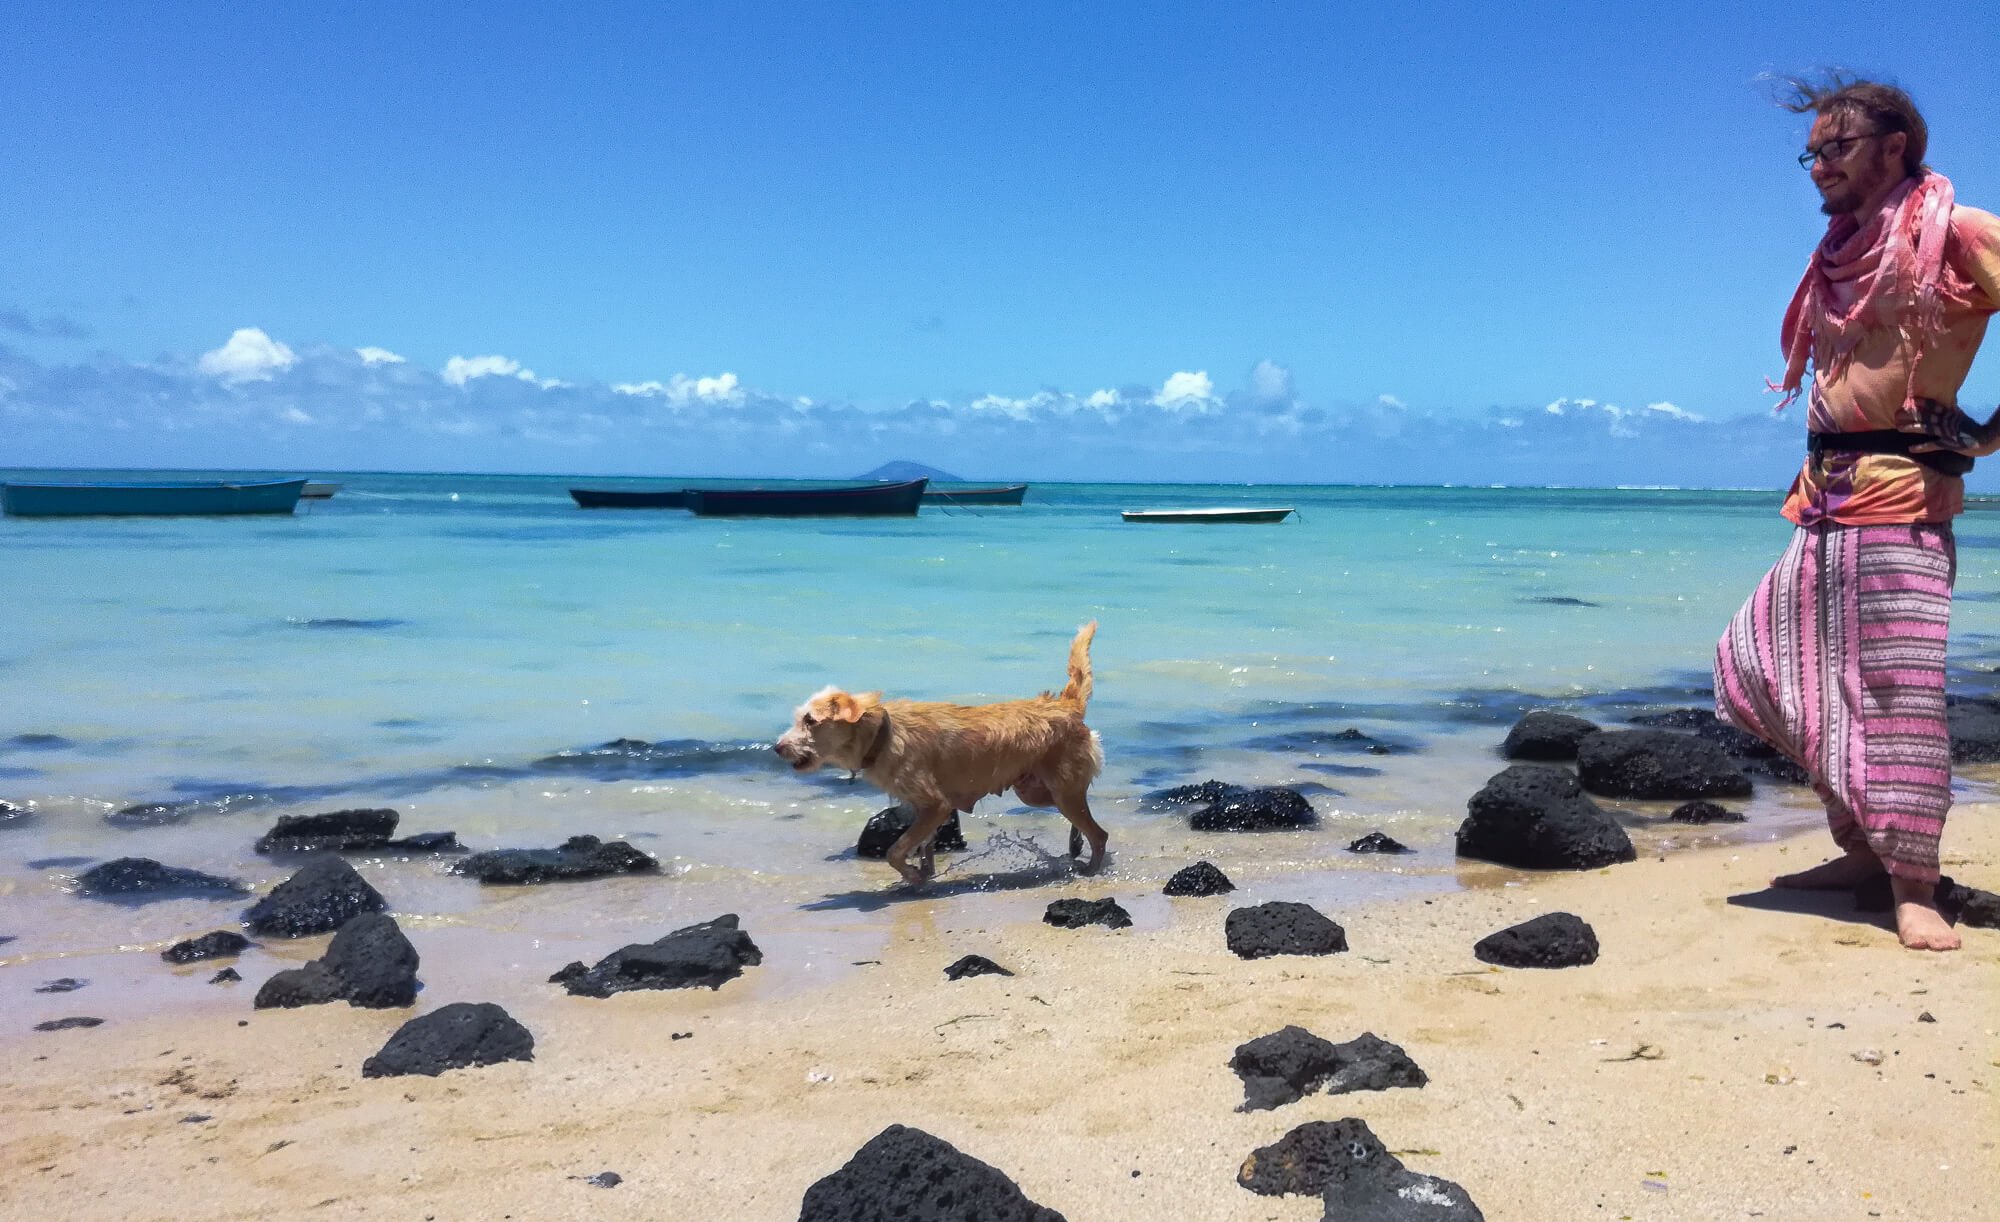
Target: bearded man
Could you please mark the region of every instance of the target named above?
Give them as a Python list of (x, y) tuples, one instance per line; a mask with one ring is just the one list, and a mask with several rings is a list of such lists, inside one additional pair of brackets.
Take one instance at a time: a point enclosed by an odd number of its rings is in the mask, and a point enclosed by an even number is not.
[(1974, 457), (2000, 450), (2000, 411), (1982, 425), (1959, 410), (1956, 397), (2000, 300), (2000, 218), (1956, 204), (1951, 182), (1925, 165), (1928, 128), (1908, 94), (1891, 85), (1836, 77), (1822, 85), (1797, 80), (1786, 108), (1815, 116), (1801, 164), (1810, 172), (1830, 221), (1784, 316), (1785, 402), (1807, 395), (1808, 454), (1782, 509), (1796, 528), (1786, 552), (1732, 621), (1718, 648), (1715, 670), (1717, 715), (1774, 746), (1809, 772), (1842, 857), (1772, 881), (1776, 888), (1846, 889), (1889, 875), (1900, 942), (1915, 949), (1956, 950), (1960, 938), (1935, 905), (1939, 840), (1949, 805), (1951, 752), (1944, 697), (1946, 637), (1956, 560), (1951, 520), (1963, 509), (1963, 475)]

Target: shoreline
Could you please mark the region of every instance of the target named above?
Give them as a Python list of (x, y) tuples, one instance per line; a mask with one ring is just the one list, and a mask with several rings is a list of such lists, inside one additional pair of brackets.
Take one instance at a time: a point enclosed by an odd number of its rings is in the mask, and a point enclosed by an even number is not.
[[(1222, 914), (1264, 894), (1140, 902), (1133, 929), (1058, 931), (1017, 911), (1068, 896), (1135, 896), (1129, 881), (1078, 879), (954, 911), (908, 902), (852, 915), (880, 934), (880, 953), (801, 990), (763, 966), (722, 987), (583, 1000), (541, 983), (541, 951), (510, 968), (505, 996), (481, 993), (454, 951), (460, 932), (412, 924), (426, 987), (413, 1010), (367, 1011), (336, 1005), (251, 1014), (246, 980), (215, 1013), (127, 1016), (91, 1030), (0, 1035), (15, 1070), (1, 1092), (17, 1122), (0, 1142), (0, 1204), (34, 1217), (255, 1217), (316, 1206), (315, 1216), (795, 1218), (804, 1190), (892, 1122), (923, 1128), (1012, 1176), (1030, 1197), (1078, 1222), (1091, 1219), (1317, 1220), (1318, 1198), (1259, 1198), (1233, 1183), (1241, 1159), (1303, 1122), (1359, 1116), (1414, 1169), (1459, 1182), (1490, 1218), (1961, 1217), (2000, 1182), (2000, 1063), (1990, 999), (2000, 995), (2000, 932), (1966, 929), (1964, 950), (1939, 956), (1901, 950), (1884, 916), (1853, 914), (1845, 894), (1765, 893), (1768, 876), (1823, 859), (1831, 848), (1813, 834), (1684, 850), (1572, 876), (1491, 869), (1493, 884), (1360, 904), (1314, 903), (1348, 930), (1347, 954), (1240, 961), (1221, 945)], [(1369, 1031), (1402, 1045), (1432, 1078), (1428, 1088), (1307, 1098), (1274, 1111), (1236, 1113), (1242, 1088), (1225, 1064), (1236, 1045), (1291, 1023), (1338, 1042)], [(457, 1000), (500, 1002), (536, 1035), (536, 1060), (423, 1078), (361, 1080), (358, 1067), (405, 1019)], [(1557, 909), (1576, 912), (1596, 928), (1604, 953), (1592, 966), (1545, 972), (1489, 969), (1472, 958), (1471, 942), (1498, 928)], [(1976, 886), (2000, 882), (2000, 803), (1961, 804), (1947, 833), (1945, 870)], [(987, 954), (1018, 974), (945, 983), (941, 968), (963, 953)], [(771, 961), (794, 943), (745, 923)], [(55, 1001), (84, 1015), (105, 982)], [(606, 1169), (625, 1180), (612, 1190), (579, 1181)]]

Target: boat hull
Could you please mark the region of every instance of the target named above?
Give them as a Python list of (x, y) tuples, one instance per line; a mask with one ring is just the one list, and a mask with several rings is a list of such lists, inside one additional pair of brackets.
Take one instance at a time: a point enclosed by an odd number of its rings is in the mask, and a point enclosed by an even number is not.
[(1019, 484), (1008, 486), (954, 490), (944, 489), (926, 489), (922, 498), (925, 503), (966, 505), (1022, 505), (1028, 484)]
[(647, 509), (683, 509), (687, 507), (687, 490), (662, 491), (596, 490), (573, 488), (568, 493), (580, 508)]
[(302, 499), (330, 499), (343, 488), (343, 484), (336, 482), (325, 482), (309, 481), (304, 485), (301, 495)]
[(698, 516), (708, 517), (735, 516), (804, 517), (835, 516), (909, 516), (917, 513), (927, 481), (921, 479), (907, 482), (818, 489), (692, 489), (685, 491), (687, 507)]
[(1295, 511), (1289, 507), (1234, 509), (1122, 510), (1122, 518), (1127, 522), (1184, 524), (1259, 524), (1280, 522)]
[(209, 516), (293, 513), (307, 481), (297, 480), (248, 483), (205, 481), (159, 483), (0, 483), (0, 510), (17, 517), (142, 516)]

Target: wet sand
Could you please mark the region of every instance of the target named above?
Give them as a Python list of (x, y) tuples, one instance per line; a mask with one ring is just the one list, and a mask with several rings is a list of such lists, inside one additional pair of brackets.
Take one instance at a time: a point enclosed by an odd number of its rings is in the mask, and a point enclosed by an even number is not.
[[(2000, 1179), (1999, 1041), (2000, 932), (1969, 929), (1957, 955), (1903, 952), (1883, 918), (1854, 913), (1847, 897), (1766, 892), (1765, 879), (1824, 857), (1823, 835), (1676, 853), (1576, 876), (1471, 871), (1461, 889), (1356, 907), (1318, 901), (1349, 933), (1348, 954), (1241, 962), (1223, 947), (1222, 920), (1239, 896), (1168, 901), (1129, 882), (1063, 882), (986, 904), (895, 903), (836, 916), (874, 929), (874, 953), (815, 966), (809, 987), (771, 962), (720, 988), (579, 999), (541, 982), (562, 951), (522, 938), (504, 977), (471, 949), (479, 930), (417, 922), (409, 931), (424, 957), (418, 1013), (455, 1000), (498, 1001), (536, 1034), (536, 1060), (423, 1078), (362, 1080), (359, 1066), (412, 1012), (322, 1008), (251, 1013), (257, 974), (196, 1009), (122, 1015), (93, 1030), (25, 1032), (45, 1011), (90, 1014), (113, 980), (27, 1006), (28, 976), (70, 970), (52, 961), (7, 969), (0, 1215), (48, 1218), (498, 1218), (795, 1219), (804, 1190), (892, 1122), (924, 1128), (1011, 1175), (1030, 1197), (1078, 1222), (1318, 1220), (1318, 1199), (1256, 1197), (1233, 1182), (1244, 1156), (1301, 1123), (1358, 1115), (1413, 1168), (1460, 1182), (1491, 1219), (1990, 1218)], [(1337, 1042), (1368, 1031), (1401, 1044), (1432, 1078), (1425, 1089), (1311, 1097), (1274, 1111), (1236, 1113), (1243, 1091), (1225, 1064), (1236, 1045), (1290, 1023)], [(1488, 970), (1469, 948), (1493, 929), (1562, 909), (1594, 925), (1604, 949), (1594, 966), (1551, 972)], [(2000, 885), (2000, 804), (1955, 811), (1945, 869), (1973, 885)], [(1138, 918), (1132, 929), (1059, 931), (1033, 919), (1049, 899), (1118, 895)], [(986, 954), (1018, 974), (946, 983), (941, 968), (964, 953)], [(745, 924), (773, 961), (808, 953), (806, 935)], [(608, 1190), (580, 1179), (608, 1169), (624, 1178)]]

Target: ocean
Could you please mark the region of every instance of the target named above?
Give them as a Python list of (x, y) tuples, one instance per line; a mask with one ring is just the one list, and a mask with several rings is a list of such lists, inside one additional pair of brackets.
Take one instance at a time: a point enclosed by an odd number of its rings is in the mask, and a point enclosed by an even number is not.
[[(452, 829), (472, 848), (549, 847), (576, 833), (625, 838), (662, 860), (664, 874), (531, 888), (484, 888), (431, 858), (358, 860), (427, 953), (446, 945), (504, 971), (540, 971), (734, 910), (778, 965), (767, 988), (802, 987), (877, 950), (900, 920), (977, 924), (1030, 919), (1058, 895), (1118, 895), (1142, 922), (1168, 918), (1160, 882), (1198, 857), (1222, 866), (1251, 898), (1302, 898), (1330, 912), (1391, 893), (1501, 883), (1493, 869), (1455, 862), (1450, 837), (1513, 720), (1530, 707), (1560, 707), (1613, 726), (1640, 712), (1706, 706), (1713, 642), (1788, 537), (1773, 491), (1035, 484), (1022, 507), (927, 507), (912, 520), (712, 520), (673, 511), (578, 510), (567, 487), (677, 487), (681, 481), (477, 475), (322, 474), (345, 487), (288, 518), (0, 520), (0, 798), (27, 811), (0, 829), (0, 966), (37, 965), (27, 974), (118, 977), (131, 987), (92, 1005), (218, 1004), (151, 953), (177, 939), (234, 924), (242, 904), (190, 899), (127, 907), (73, 896), (76, 872), (113, 856), (144, 856), (271, 886), (298, 863), (259, 857), (250, 845), (278, 816), (354, 807), (397, 808), (403, 833)], [(1092, 806), (1112, 835), (1109, 872), (1077, 882), (1051, 860), (1066, 838), (1060, 818), (990, 798), (964, 824), (970, 844), (928, 894), (912, 897), (851, 846), (882, 795), (837, 775), (794, 776), (768, 749), (800, 700), (827, 683), (899, 697), (984, 702), (1060, 687), (1069, 637), (1098, 620), (1091, 714), (1107, 760)], [(2000, 516), (1982, 504), (1959, 521), (1960, 565), (1951, 652), (1954, 691), (1989, 693), (2000, 617)], [(1146, 794), (1207, 779), (1302, 786), (1322, 820), (1313, 831), (1202, 835)], [(1644, 852), (1808, 829), (1822, 818), (1808, 794), (1761, 782), (1744, 825), (1719, 831), (1665, 823), (1666, 803), (1619, 807)], [(1293, 520), (1266, 526), (1134, 525), (1118, 510), (1195, 505), (1293, 505)], [(1347, 842), (1379, 828), (1419, 851), (1403, 858), (1352, 855)], [(163, 807), (148, 822), (118, 813), (147, 803)]]

